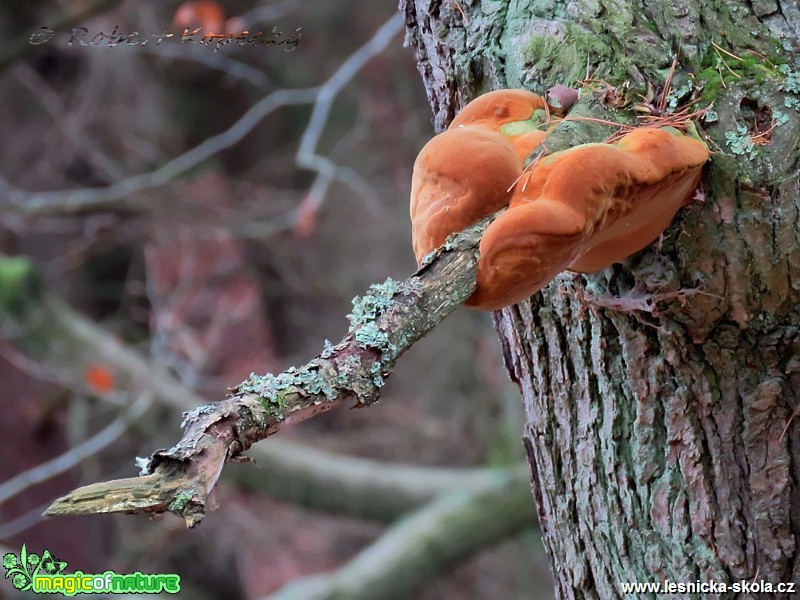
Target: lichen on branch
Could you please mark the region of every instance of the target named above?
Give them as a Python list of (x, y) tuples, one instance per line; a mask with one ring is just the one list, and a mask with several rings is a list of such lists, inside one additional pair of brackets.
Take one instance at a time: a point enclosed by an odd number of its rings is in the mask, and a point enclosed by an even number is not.
[(227, 460), (235, 460), (254, 443), (276, 433), (286, 422), (303, 420), (354, 397), (357, 406), (373, 403), (380, 398), (380, 389), (391, 372), (399, 356), (463, 303), (474, 292), (479, 242), (488, 219), (453, 237), (433, 261), (402, 282), (390, 280), (371, 286), (365, 295), (355, 298), (348, 334), (336, 346), (327, 341), (321, 353), (304, 366), (291, 368), (277, 375), (253, 375), (233, 389), (227, 399), (199, 407), (185, 414), (183, 438), (170, 449), (157, 451), (148, 459), (139, 459), (143, 477), (99, 483), (80, 488), (55, 501), (45, 514), (58, 515), (121, 512), (173, 513), (183, 517), (190, 528), (205, 516), (209, 496)]

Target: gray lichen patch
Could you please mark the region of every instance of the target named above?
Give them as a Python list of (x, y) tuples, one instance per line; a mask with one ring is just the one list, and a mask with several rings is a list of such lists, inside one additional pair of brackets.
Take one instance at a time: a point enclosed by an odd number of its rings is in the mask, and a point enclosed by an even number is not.
[(374, 348), (380, 350), (381, 357), (387, 359), (396, 353), (397, 347), (391, 340), (389, 333), (383, 330), (374, 322), (369, 322), (355, 329), (353, 333), (355, 339), (360, 346), (364, 348)]
[(351, 324), (350, 332), (352, 333), (355, 328), (375, 319), (382, 313), (386, 311), (390, 305), (394, 295), (404, 290), (403, 282), (395, 281), (388, 277), (382, 284), (374, 284), (370, 286), (365, 294), (361, 297), (357, 296), (353, 299), (353, 308), (351, 313), (347, 317)]
[(423, 257), (420, 263), (420, 268), (425, 267), (432, 263), (435, 259), (440, 253), (440, 249), (436, 248)]
[(336, 361), (336, 380), (338, 390), (354, 394), (360, 404), (368, 404), (373, 403), (379, 399), (379, 390), (385, 383), (382, 363), (377, 360), (373, 361), (365, 360), (354, 354), (350, 354), (341, 359)]
[(325, 339), (322, 352), (321, 351), (320, 358), (325, 359), (330, 358), (333, 354), (335, 350), (334, 346), (330, 340)]
[[(319, 356), (302, 367), (292, 367), (277, 375), (251, 373), (251, 377), (231, 390), (236, 395), (254, 397), (264, 409), (268, 420), (279, 423), (296, 411), (353, 394), (363, 404), (374, 402), (401, 349), (393, 342), (391, 330), (398, 325), (390, 321), (389, 314), (397, 304), (398, 294), (411, 299), (420, 292), (422, 285), (417, 277), (413, 277), (405, 282), (395, 281), (390, 278), (380, 284), (373, 284), (363, 296), (354, 298), (352, 312), (347, 316), (350, 323), (349, 336), (335, 346), (327, 339)], [(240, 414), (241, 420), (251, 422), (250, 416)], [(246, 429), (251, 425), (242, 425)]]
[[(282, 422), (293, 412), (308, 406), (336, 400), (348, 395), (354, 395), (361, 404), (367, 404), (378, 400), (380, 388), (384, 385), (384, 377), (391, 369), (381, 361), (380, 350), (395, 351), (396, 347), (389, 340), (388, 334), (380, 330), (372, 320), (357, 328), (352, 338), (357, 344), (343, 343), (334, 346), (329, 342), (320, 356), (302, 367), (292, 367), (277, 375), (269, 374), (263, 375), (251, 374), (250, 378), (235, 388), (234, 393), (254, 396), (266, 412), (267, 419), (273, 422)], [(248, 415), (239, 414), (243, 421), (242, 428), (247, 429), (252, 426), (263, 427), (269, 424), (256, 422)]]
[(341, 394), (340, 383), (335, 361), (330, 360), (335, 350), (332, 345), (322, 352), (329, 358), (318, 358), (301, 367), (292, 367), (276, 376), (270, 373), (262, 376), (252, 373), (250, 378), (236, 388), (237, 393), (251, 394), (257, 397), (269, 416), (278, 421), (286, 419), (287, 412), (298, 398), (318, 396), (327, 401), (337, 398)]
[(236, 389), (237, 393), (251, 394), (258, 397), (265, 410), (273, 417), (280, 420), (286, 417), (283, 413), (286, 406), (286, 394), (297, 391), (295, 384), (296, 378), (291, 369), (276, 376), (271, 373), (260, 375), (252, 373), (249, 379), (241, 383)]
[(392, 306), (396, 294), (414, 295), (418, 293), (418, 281), (410, 285), (387, 278), (382, 284), (372, 284), (365, 295), (353, 298), (353, 310), (347, 317), (350, 322), (349, 332), (354, 338), (360, 347), (374, 349), (379, 352), (382, 361), (393, 364), (398, 352), (398, 346), (393, 342), (386, 323), (380, 323), (379, 318), (387, 313)]

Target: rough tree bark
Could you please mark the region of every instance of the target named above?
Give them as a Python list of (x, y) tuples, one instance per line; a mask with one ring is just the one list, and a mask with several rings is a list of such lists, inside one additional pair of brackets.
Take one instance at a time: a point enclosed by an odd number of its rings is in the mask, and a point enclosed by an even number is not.
[[(715, 154), (704, 176), (705, 199), (684, 209), (662, 239), (623, 264), (591, 276), (564, 274), (531, 300), (494, 314), (507, 366), (522, 393), (527, 417), (524, 435), (541, 525), (559, 598), (621, 598), (620, 581), (800, 581), (800, 418), (793, 418), (800, 405), (800, 187), (798, 174), (800, 6), (793, 0), (675, 2), (671, 0), (403, 0), (408, 43), (415, 48), (439, 132), (467, 100), (489, 89), (523, 87), (541, 92), (557, 83), (576, 84), (590, 73), (632, 96), (664, 83), (674, 55), (679, 59), (671, 96), (685, 102), (694, 88), (702, 107), (714, 104), (701, 124)], [(702, 597), (753, 597), (753, 593), (711, 594)]]

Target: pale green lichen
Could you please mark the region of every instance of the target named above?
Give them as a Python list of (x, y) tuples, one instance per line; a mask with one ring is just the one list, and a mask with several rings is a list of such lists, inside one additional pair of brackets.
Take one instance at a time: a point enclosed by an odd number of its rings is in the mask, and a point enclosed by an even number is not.
[(374, 362), (371, 367), (370, 372), (372, 380), (376, 387), (381, 388), (385, 384), (385, 380), (383, 370), (381, 364), (378, 362)]
[(709, 124), (719, 122), (719, 116), (717, 112), (711, 109), (707, 109), (701, 118), (704, 122)]
[(135, 465), (139, 470), (139, 476), (145, 476), (151, 474), (150, 468), (151, 458), (149, 457), (135, 457)]
[(756, 145), (751, 137), (747, 126), (743, 125), (738, 125), (735, 131), (729, 131), (725, 132), (725, 140), (734, 155), (747, 156), (752, 159), (757, 155), (757, 149)]
[(361, 369), (361, 361), (357, 356), (349, 355), (346, 358), (337, 362), (337, 371), (336, 380), (338, 385), (343, 386), (350, 384), (355, 377), (357, 377)]
[(337, 361), (336, 382), (338, 386), (354, 393), (361, 403), (370, 403), (377, 399), (377, 390), (385, 384), (382, 364), (378, 361), (372, 363), (368, 370), (360, 358), (350, 354), (345, 359)]
[(204, 415), (209, 415), (215, 413), (215, 405), (210, 404), (199, 406), (189, 411), (182, 412), (183, 421), (182, 419), (181, 428), (185, 428), (193, 422), (197, 421)]
[(251, 373), (249, 378), (237, 387), (238, 391), (259, 396), (260, 397), (274, 395), (277, 391), (279, 386), (276, 378), (272, 373), (268, 373), (262, 376), (255, 373)]
[(410, 294), (417, 296), (423, 291), (424, 287), (422, 282), (419, 277), (413, 276), (406, 281), (404, 292)]
[(432, 263), (436, 257), (440, 254), (440, 249), (436, 248), (423, 257), (420, 263), (420, 267), (425, 267)]
[(792, 70), (790, 66), (785, 64), (781, 64), (777, 68), (780, 73), (784, 76), (784, 79), (779, 86), (779, 89), (794, 94), (800, 94), (800, 72)]
[(436, 248), (422, 258), (420, 265), (422, 267), (429, 265), (443, 252), (447, 252), (457, 250), (459, 249), (459, 244), (463, 241), (459, 234), (462, 232), (453, 232), (445, 240), (442, 245)]
[(397, 350), (396, 346), (390, 341), (390, 337), (388, 333), (380, 329), (376, 323), (369, 322), (357, 328), (354, 332), (354, 336), (358, 344), (364, 348), (375, 348), (381, 350), (381, 355), (382, 359), (386, 359)]
[(448, 236), (442, 246), (443, 250), (448, 251), (459, 250), (459, 244), (463, 241), (459, 235), (459, 231)]
[(342, 392), (353, 392), (363, 403), (373, 400), (376, 395), (375, 390), (384, 384), (385, 365), (380, 361), (392, 361), (397, 353), (397, 346), (391, 341), (389, 333), (379, 327), (376, 320), (392, 306), (392, 300), (398, 293), (415, 294), (421, 286), (418, 280), (407, 284), (388, 279), (384, 283), (372, 285), (364, 296), (354, 298), (352, 311), (348, 318), (350, 322), (350, 332), (359, 347), (375, 349), (380, 353), (381, 360), (365, 365), (358, 356), (348, 355), (340, 360), (335, 358), (338, 347), (326, 340), (319, 358), (302, 367), (292, 367), (277, 375), (270, 374), (258, 375), (254, 373), (234, 390), (236, 393), (249, 394), (257, 397), (271, 419), (284, 420), (287, 407), (295, 401), (293, 397), (322, 396), (329, 400), (340, 397)]
[(785, 124), (789, 121), (789, 116), (781, 111), (774, 111), (772, 116), (775, 126), (781, 126)]
[(800, 72), (794, 71), (787, 64), (783, 64), (776, 67), (784, 78), (779, 85), (779, 89), (788, 93), (783, 102), (785, 107), (793, 110), (800, 111), (800, 78)]
[(288, 371), (277, 376), (270, 373), (259, 375), (251, 373), (250, 378), (238, 386), (238, 391), (257, 396), (260, 400), (264, 408), (271, 417), (283, 421), (286, 404), (285, 398), (288, 393), (295, 391), (294, 375)]
[(167, 508), (170, 512), (179, 513), (183, 511), (191, 502), (195, 495), (194, 490), (185, 490), (178, 493), (168, 505)]
[(671, 90), (667, 97), (667, 106), (668, 112), (673, 112), (678, 108), (680, 101), (689, 96), (694, 89), (693, 83), (689, 82), (684, 85)]
[(371, 285), (364, 296), (354, 298), (352, 312), (347, 316), (350, 323), (349, 331), (354, 337), (357, 343), (364, 348), (373, 348), (380, 351), (382, 360), (388, 360), (396, 353), (397, 349), (390, 339), (389, 333), (381, 329), (376, 322), (377, 318), (388, 310), (392, 304), (392, 300), (395, 295), (402, 292), (408, 293), (412, 292), (402, 283), (388, 278), (384, 283)]
[(337, 396), (336, 390), (330, 384), (327, 377), (323, 376), (319, 368), (311, 366), (311, 368), (305, 367), (294, 370), (294, 385), (301, 388), (305, 392), (315, 395), (323, 395), (329, 400)]
[(321, 358), (326, 359), (330, 358), (333, 354), (335, 349), (332, 343), (327, 338), (324, 341), (323, 349), (320, 355)]
[(791, 95), (788, 95), (784, 100), (784, 106), (787, 108), (792, 109), (797, 111), (800, 110), (800, 97)]
[(238, 392), (257, 396), (270, 417), (277, 420), (284, 420), (287, 403), (287, 396), (294, 394), (302, 396), (322, 395), (329, 400), (338, 396), (337, 391), (327, 375), (321, 372), (323, 366), (314, 363), (299, 368), (293, 367), (276, 376), (270, 373), (263, 375), (251, 374), (249, 379), (238, 386)]
[(356, 327), (375, 319), (381, 314), (387, 310), (394, 295), (404, 290), (403, 283), (388, 278), (384, 283), (371, 285), (364, 296), (357, 296), (353, 298), (353, 308), (351, 313), (347, 317), (351, 324), (351, 332)]

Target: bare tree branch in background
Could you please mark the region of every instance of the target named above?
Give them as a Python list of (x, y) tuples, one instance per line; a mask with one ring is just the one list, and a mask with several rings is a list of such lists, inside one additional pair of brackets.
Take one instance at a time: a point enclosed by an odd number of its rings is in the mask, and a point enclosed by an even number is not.
[(384, 50), (392, 38), (401, 31), (403, 23), (401, 14), (395, 14), (321, 86), (301, 89), (283, 89), (272, 92), (253, 106), (229, 129), (207, 139), (191, 150), (150, 172), (133, 176), (106, 187), (31, 193), (19, 189), (0, 177), (0, 206), (5, 210), (32, 217), (50, 214), (68, 214), (84, 210), (110, 208), (121, 202), (132, 203), (134, 194), (162, 186), (216, 154), (236, 144), (256, 127), (267, 115), (284, 106), (315, 103), (311, 119), (302, 139), (297, 157), (298, 164), (319, 173), (309, 195), (318, 206), (328, 187), (335, 177), (340, 179), (366, 198), (372, 195), (365, 181), (352, 170), (337, 166), (329, 159), (316, 154), (317, 143), (327, 120), (333, 100), (343, 88), (369, 60)]
[(482, 489), (454, 491), (443, 495), (393, 526), (375, 542), (334, 573), (309, 577), (296, 581), (262, 600), (334, 600), (341, 597), (350, 600), (401, 600), (423, 585), (479, 551), (525, 529), (535, 522), (535, 511), (531, 502), (527, 468), (514, 473), (500, 474)]
[(0, 484), (0, 504), (7, 501), (12, 497), (20, 493), (29, 487), (50, 479), (71, 469), (84, 460), (108, 447), (124, 433), (132, 423), (139, 419), (150, 407), (153, 401), (152, 393), (144, 392), (116, 419), (105, 428), (63, 454), (34, 468), (27, 470)]
[(44, 519), (43, 514), (48, 505), (46, 504), (41, 504), (6, 522), (0, 524), (0, 539), (6, 540), (25, 531), (38, 524)]
[(164, 185), (205, 160), (237, 143), (244, 137), (265, 117), (278, 108), (289, 105), (306, 104), (315, 100), (319, 88), (307, 88), (294, 90), (279, 90), (271, 93), (252, 107), (230, 128), (222, 133), (207, 139), (191, 150), (148, 173), (137, 175), (103, 188), (87, 188), (75, 190), (29, 193), (21, 190), (4, 181), (0, 181), (0, 190), (10, 204), (5, 208), (30, 216), (41, 216), (54, 213), (67, 214), (83, 210), (109, 208), (123, 200), (130, 201), (133, 194)]
[(244, 62), (220, 53), (208, 53), (205, 49), (192, 46), (177, 46), (165, 44), (159, 46), (147, 45), (137, 46), (137, 50), (143, 52), (167, 59), (187, 60), (196, 62), (209, 69), (222, 72), (225, 76), (243, 81), (253, 85), (265, 91), (275, 87), (274, 81), (263, 71)]
[(254, 23), (259, 23), (273, 21), (286, 15), (297, 9), (299, 3), (295, 0), (282, 0), (282, 1), (264, 5), (256, 6), (248, 12), (243, 14), (240, 18), (247, 24)]
[(67, 143), (73, 149), (99, 172), (110, 179), (119, 179), (123, 175), (118, 162), (113, 160), (87, 142), (59, 97), (33, 68), (23, 62), (12, 73), (15, 77), (29, 92), (31, 97), (37, 101), (49, 115), (57, 127), (62, 130), (64, 139)]
[(317, 176), (305, 201), (307, 211), (315, 212), (323, 202), (327, 190), (334, 179), (339, 179), (365, 199), (373, 198), (374, 194), (364, 179), (354, 170), (337, 165), (329, 159), (317, 153), (317, 146), (328, 119), (333, 102), (344, 87), (369, 60), (384, 50), (391, 39), (402, 31), (404, 21), (402, 15), (398, 13), (386, 22), (376, 33), (371, 40), (348, 58), (319, 91), (309, 123), (303, 134), (297, 156), (298, 165), (316, 171)]

